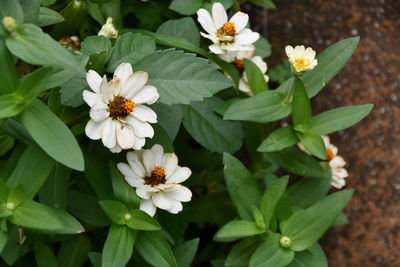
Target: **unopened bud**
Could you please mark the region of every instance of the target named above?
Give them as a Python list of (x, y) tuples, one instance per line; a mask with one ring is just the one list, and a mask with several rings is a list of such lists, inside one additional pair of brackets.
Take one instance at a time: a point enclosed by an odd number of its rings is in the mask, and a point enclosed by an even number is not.
[(130, 213), (126, 213), (124, 216), (124, 220), (126, 221), (130, 221), (132, 217)]
[(15, 204), (11, 202), (7, 203), (6, 204), (6, 208), (11, 211), (13, 211), (15, 208)]
[(106, 21), (106, 24), (104, 24), (98, 34), (100, 37), (100, 35), (108, 38), (117, 38), (118, 36), (118, 32), (115, 28), (113, 24), (113, 19), (110, 17), (108, 17)]
[(9, 16), (6, 16), (4, 17), (2, 22), (5, 29), (10, 32), (15, 32), (18, 27), (16, 22), (15, 19)]
[(285, 248), (286, 248), (290, 247), (291, 243), (291, 239), (289, 237), (285, 236), (284, 236), (282, 237), (281, 237), (280, 241), (280, 245)]

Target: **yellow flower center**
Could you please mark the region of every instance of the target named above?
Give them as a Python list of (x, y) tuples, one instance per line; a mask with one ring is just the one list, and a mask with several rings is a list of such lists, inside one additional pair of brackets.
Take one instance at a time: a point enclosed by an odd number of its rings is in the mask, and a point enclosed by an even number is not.
[(227, 22), (223, 24), (223, 26), (219, 29), (217, 31), (217, 37), (218, 37), (220, 42), (223, 43), (230, 43), (234, 42), (234, 36), (236, 35), (236, 31), (235, 26), (233, 22)]
[(333, 151), (332, 150), (328, 148), (327, 150), (326, 148), (326, 157), (328, 161), (332, 160), (335, 156)]
[(114, 119), (123, 118), (133, 111), (135, 107), (135, 103), (131, 100), (130, 99), (126, 99), (120, 96), (116, 96), (108, 105), (108, 110), (110, 114), (110, 116)]
[(165, 173), (164, 168), (157, 166), (156, 166), (152, 172), (144, 178), (146, 184), (152, 186), (156, 186), (160, 184), (164, 184), (166, 180), (165, 177)]
[(233, 62), (232, 63), (236, 68), (239, 72), (240, 74), (243, 73), (244, 69), (244, 60), (242, 59), (235, 58)]
[(307, 64), (305, 59), (301, 58), (300, 59), (296, 59), (295, 62), (295, 68), (297, 69), (301, 69), (305, 68)]

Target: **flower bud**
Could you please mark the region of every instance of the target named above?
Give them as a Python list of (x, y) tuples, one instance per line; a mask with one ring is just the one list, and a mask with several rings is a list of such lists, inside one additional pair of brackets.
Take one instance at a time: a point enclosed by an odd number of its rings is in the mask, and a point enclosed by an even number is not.
[(289, 237), (285, 236), (284, 236), (282, 237), (281, 237), (280, 241), (280, 245), (285, 248), (286, 248), (290, 247), (291, 243), (291, 239)]
[(6, 203), (6, 208), (11, 211), (13, 211), (15, 208), (15, 204), (11, 202), (7, 202), (9, 203)]
[(126, 213), (124, 216), (124, 220), (126, 221), (130, 221), (132, 217), (130, 213)]
[(9, 16), (5, 16), (2, 21), (4, 27), (7, 31), (11, 32), (15, 32), (17, 30), (18, 26), (14, 18), (13, 18)]
[(117, 38), (118, 36), (118, 32), (115, 28), (113, 24), (113, 19), (110, 17), (108, 17), (106, 21), (106, 24), (104, 24), (98, 34), (100, 37), (100, 35), (108, 38)]

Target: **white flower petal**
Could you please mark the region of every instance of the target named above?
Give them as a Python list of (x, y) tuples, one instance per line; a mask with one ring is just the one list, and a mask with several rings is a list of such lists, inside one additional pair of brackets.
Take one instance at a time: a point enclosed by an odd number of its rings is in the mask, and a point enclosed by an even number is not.
[(96, 122), (92, 119), (88, 121), (85, 128), (85, 132), (88, 137), (93, 140), (97, 140), (101, 139), (103, 127), (104, 127), (105, 122)]
[(158, 166), (162, 166), (163, 160), (164, 150), (162, 146), (158, 144), (155, 144), (151, 149), (154, 155), (155, 159), (155, 165)]
[(156, 207), (151, 200), (144, 200), (142, 199), (140, 203), (140, 210), (141, 210), (147, 213), (149, 215), (153, 217), (156, 211)]
[(147, 149), (143, 151), (142, 157), (142, 161), (145, 168), (147, 174), (149, 174), (154, 170), (156, 162), (155, 161), (155, 157), (153, 151)]
[(331, 185), (336, 188), (339, 189), (343, 188), (345, 186), (346, 182), (344, 179), (336, 178), (333, 177), (331, 181)]
[(128, 164), (129, 164), (133, 172), (137, 174), (138, 176), (143, 178), (146, 174), (146, 171), (140, 159), (139, 158), (139, 154), (136, 152), (128, 152), (126, 157), (127, 157)]
[(114, 96), (113, 91), (110, 87), (109, 89), (108, 82), (105, 74), (102, 81), (102, 82), (100, 86), (100, 91), (103, 96), (104, 99), (107, 103), (112, 100)]
[(285, 47), (285, 52), (288, 58), (292, 58), (293, 57), (294, 49), (292, 46), (289, 45)]
[(116, 123), (115, 121), (111, 119), (107, 119), (104, 123), (104, 126), (102, 130), (102, 141), (105, 147), (106, 146), (107, 148), (111, 148), (115, 146), (116, 142)]
[(181, 210), (182, 212), (183, 207), (181, 202), (177, 201), (171, 201), (171, 208), (167, 210), (169, 212), (173, 214), (176, 214), (180, 212)]
[(92, 70), (89, 70), (86, 74), (86, 80), (89, 86), (94, 92), (99, 93), (100, 91), (100, 86), (102, 82), (102, 79), (100, 75), (96, 72)]
[(110, 114), (109, 113), (106, 106), (103, 104), (95, 104), (90, 110), (90, 114), (89, 112), (91, 119), (92, 119), (97, 122), (99, 122), (103, 121), (108, 118)]
[(202, 32), (200, 32), (201, 35), (206, 38), (210, 40), (214, 43), (217, 43), (218, 41), (217, 37), (214, 35), (207, 34)]
[(181, 183), (188, 179), (189, 178), (191, 174), (191, 170), (189, 168), (185, 167), (181, 167), (176, 170), (167, 178), (167, 182), (170, 183)]
[(142, 148), (145, 144), (145, 138), (140, 137), (136, 136), (135, 139), (135, 143), (133, 147), (133, 149), (138, 150), (142, 149)]
[(214, 22), (215, 28), (218, 29), (222, 27), (224, 23), (226, 23), (228, 20), (227, 14), (224, 7), (221, 3), (217, 2), (212, 5), (212, 18)]
[(145, 199), (150, 199), (153, 193), (154, 192), (149, 191), (147, 186), (144, 186), (136, 188), (136, 193), (140, 198)]
[(137, 94), (137, 92), (145, 86), (148, 80), (148, 73), (143, 71), (139, 71), (135, 72), (129, 76), (121, 91), (121, 95), (125, 97), (126, 98), (131, 98)]
[(156, 87), (150, 85), (146, 85), (133, 97), (130, 99), (136, 104), (142, 104), (146, 103), (147, 104), (151, 104), (155, 103), (158, 99), (159, 98), (159, 94), (156, 88)]
[(267, 72), (267, 65), (260, 56), (256, 56), (252, 58), (251, 61), (254, 62), (263, 74)]
[(126, 82), (128, 78), (133, 72), (132, 67), (130, 63), (121, 63), (116, 69), (114, 73), (114, 77), (118, 77), (120, 81), (122, 89), (124, 87)]
[(332, 170), (332, 175), (340, 178), (345, 178), (349, 176), (349, 175), (346, 169), (344, 168), (335, 168), (333, 169)]
[(150, 124), (146, 122), (139, 120), (130, 114), (125, 119), (127, 122), (133, 129), (135, 133), (138, 137), (148, 137), (152, 138), (154, 135), (154, 130)]
[(235, 43), (242, 45), (247, 45), (252, 44), (258, 40), (260, 36), (259, 33), (251, 31), (250, 29), (243, 29), (235, 38)]
[(116, 134), (118, 145), (121, 146), (122, 149), (127, 149), (131, 148), (134, 144), (135, 139), (135, 135), (132, 128), (131, 128), (127, 125), (121, 123), (117, 124), (116, 130)]
[(113, 153), (119, 153), (123, 150), (122, 149), (118, 144), (117, 142), (114, 147), (108, 149)]
[(150, 108), (146, 106), (142, 105), (136, 105), (132, 113), (131, 114), (141, 121), (144, 121), (152, 123), (156, 123), (157, 121), (157, 114)]
[(192, 197), (192, 193), (187, 187), (180, 185), (175, 185), (175, 186), (166, 192), (167, 196), (177, 201), (185, 202), (189, 202), (190, 201)]
[(237, 33), (238, 33), (244, 29), (248, 23), (249, 19), (249, 16), (245, 13), (241, 12), (236, 12), (229, 21), (234, 23), (235, 25), (235, 29)]
[(239, 90), (249, 95), (252, 95), (252, 92), (247, 82), (247, 79), (241, 78), (239, 82)]
[(151, 198), (156, 207), (157, 207), (161, 209), (167, 210), (171, 208), (172, 206), (172, 201), (167, 197), (165, 193), (161, 192), (156, 192), (158, 193), (154, 193)]
[(177, 156), (173, 153), (167, 153), (169, 154), (165, 154), (163, 158), (163, 165), (166, 177), (168, 179), (171, 174), (175, 171), (178, 165), (178, 160)]
[(207, 31), (209, 34), (214, 35), (217, 31), (212, 18), (210, 14), (207, 10), (203, 9), (199, 9), (197, 12), (198, 17), (198, 21), (205, 31)]
[(329, 160), (329, 164), (331, 168), (335, 168), (344, 167), (346, 164), (345, 160), (340, 156), (335, 156), (330, 162)]
[(104, 103), (102, 97), (99, 95), (95, 93), (91, 92), (87, 90), (84, 90), (83, 93), (83, 98), (86, 103), (91, 107), (96, 104), (103, 103)]
[(214, 44), (212, 45), (210, 45), (209, 48), (212, 53), (216, 54), (220, 54), (224, 53), (223, 49), (218, 45)]
[(129, 164), (125, 163), (119, 163), (117, 164), (117, 168), (125, 177), (125, 179), (129, 178), (140, 179), (140, 177), (134, 172), (133, 171)]

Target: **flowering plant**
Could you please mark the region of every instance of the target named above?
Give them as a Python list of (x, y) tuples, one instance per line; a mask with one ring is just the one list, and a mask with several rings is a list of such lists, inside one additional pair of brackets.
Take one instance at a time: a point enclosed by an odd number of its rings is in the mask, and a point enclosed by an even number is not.
[[(342, 189), (348, 177), (345, 161), (327, 135), (354, 125), (372, 110), (371, 104), (341, 107), (314, 115), (310, 101), (343, 67), (357, 46), (358, 38), (343, 39), (318, 54), (310, 47), (299, 46), (282, 48), (287, 54), (284, 76), (269, 72), (265, 60), (270, 54), (269, 42), (249, 26), (249, 15), (241, 12), (237, 1), (174, 0), (170, 1), (107, 0), (0, 0), (0, 239), (0, 257), (8, 265), (36, 264), (40, 266), (86, 266), (90, 263), (95, 267), (142, 266), (218, 266), (327, 266), (327, 261), (318, 241), (329, 228), (347, 222), (343, 210), (354, 192), (350, 188), (328, 194), (331, 188)], [(270, 0), (248, 0), (267, 9), (275, 7)], [(269, 79), (282, 82), (274, 86), (268, 86)]]

